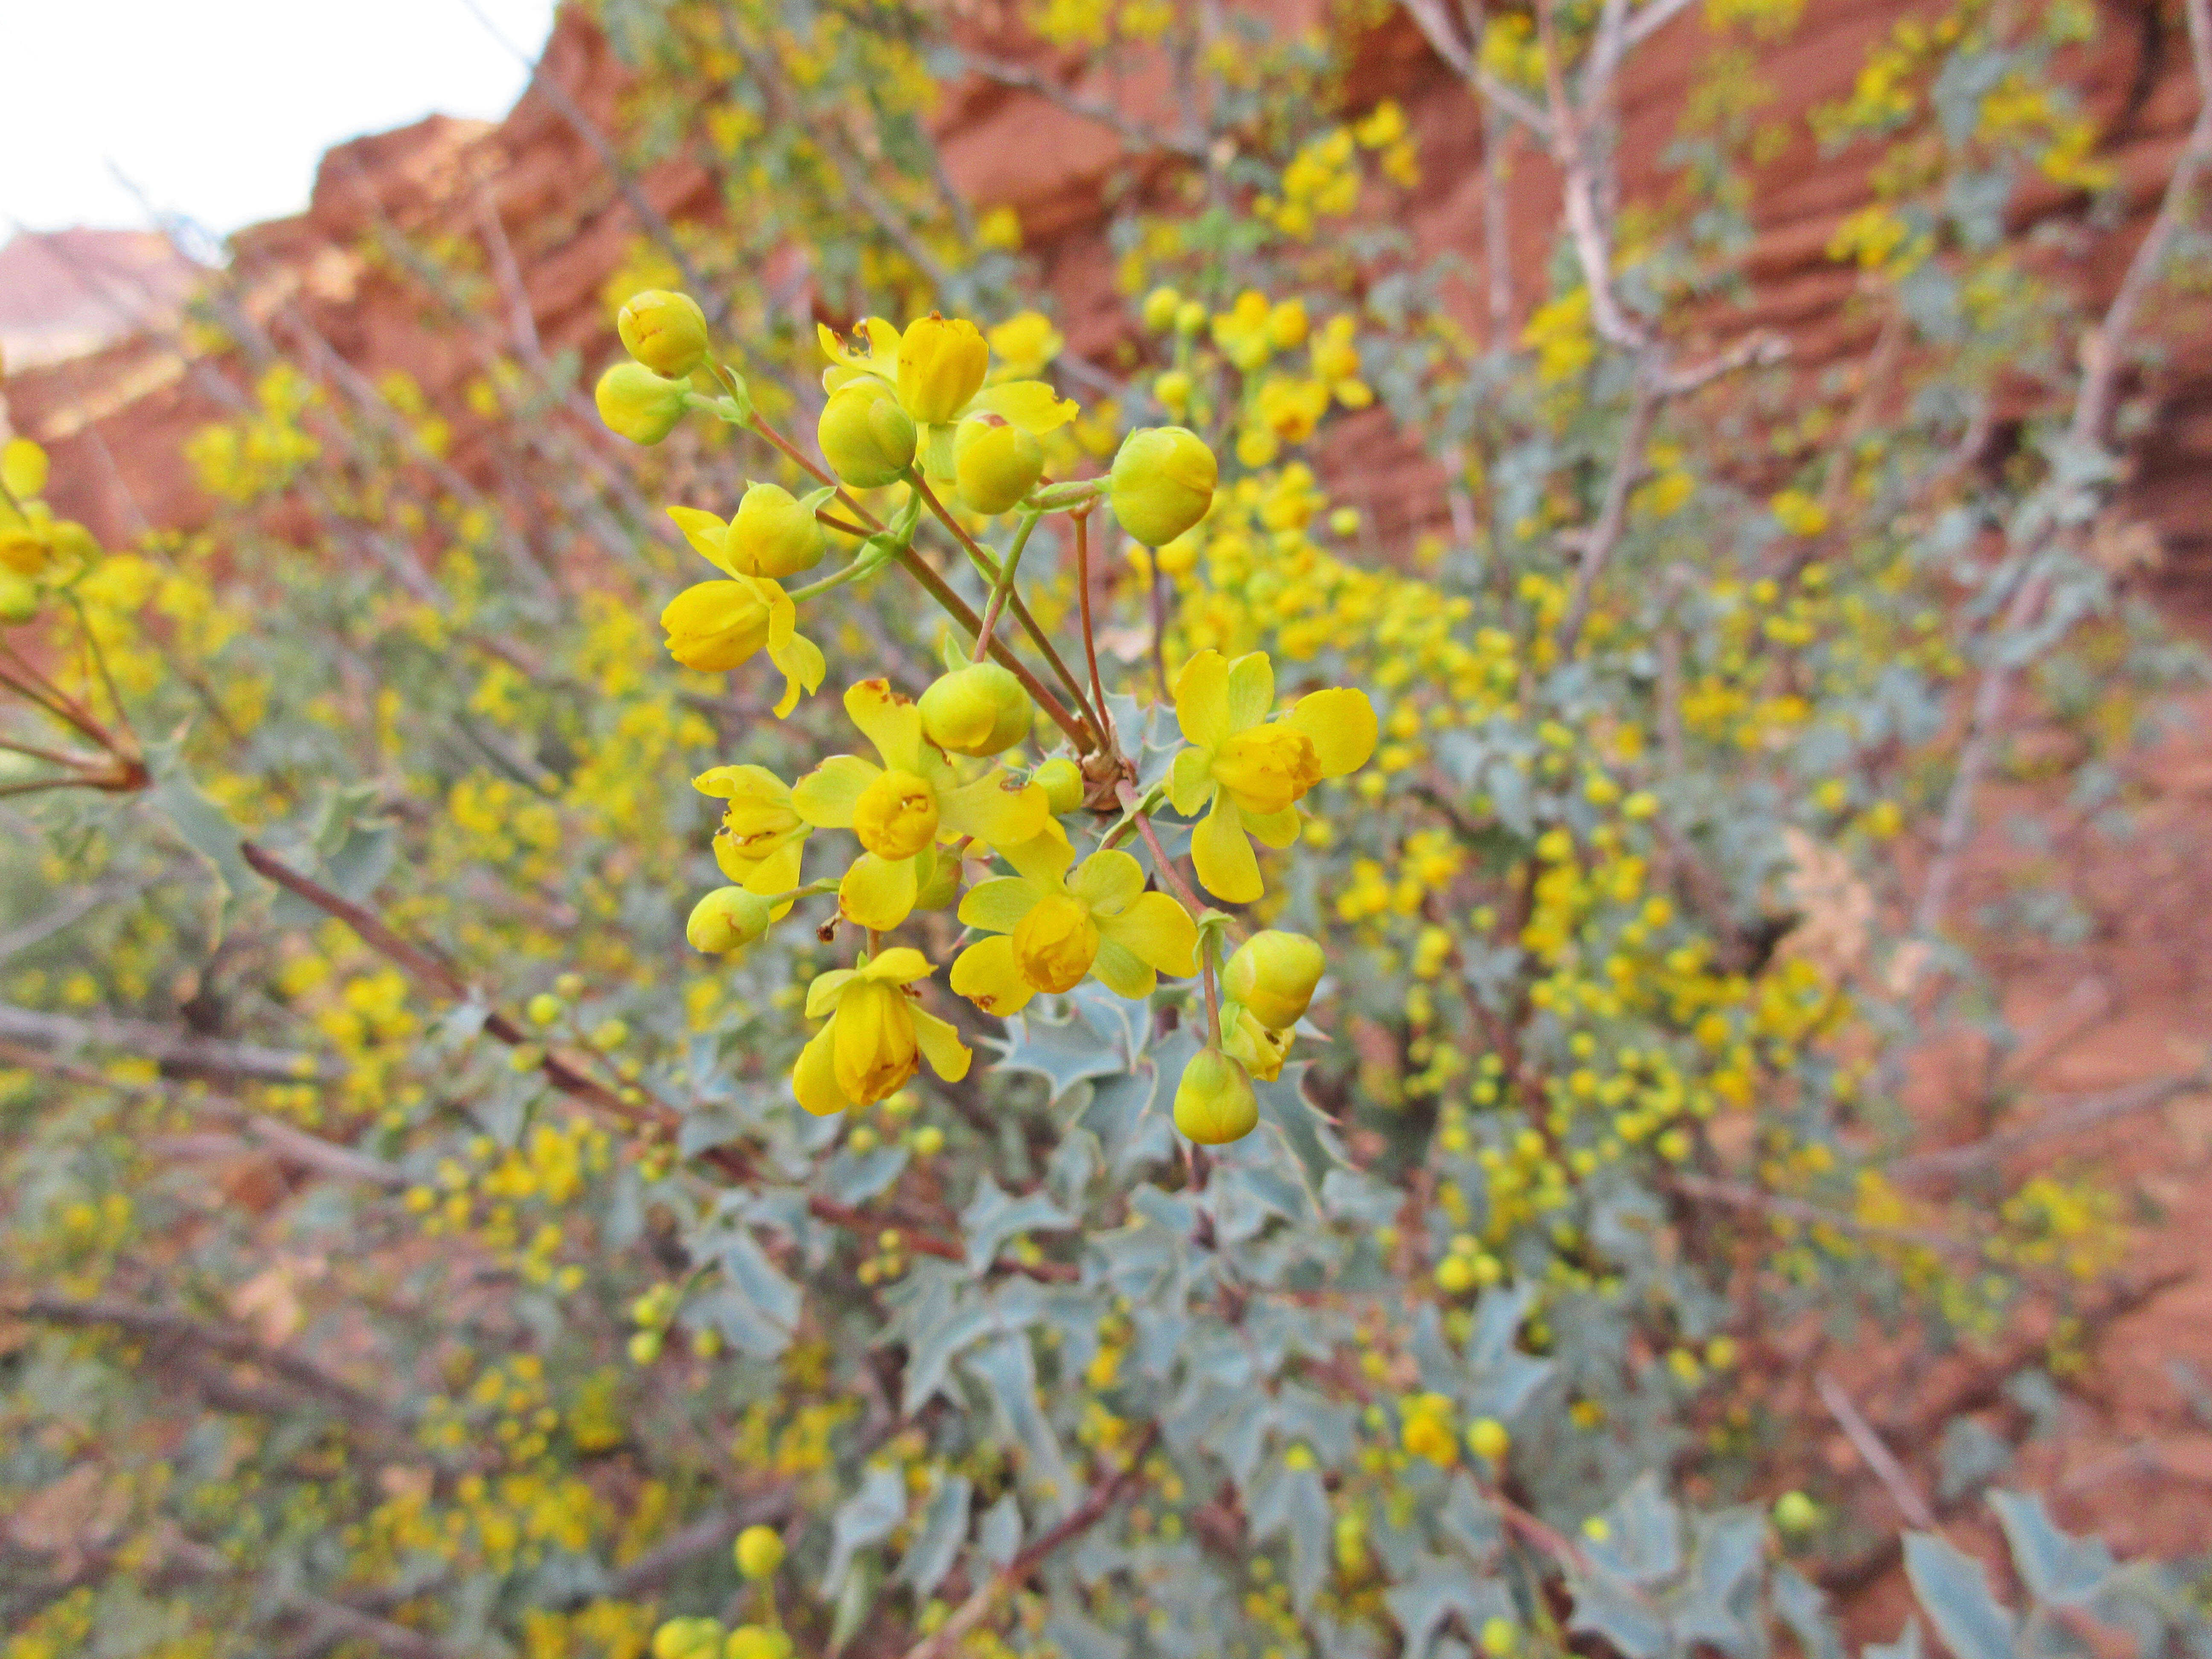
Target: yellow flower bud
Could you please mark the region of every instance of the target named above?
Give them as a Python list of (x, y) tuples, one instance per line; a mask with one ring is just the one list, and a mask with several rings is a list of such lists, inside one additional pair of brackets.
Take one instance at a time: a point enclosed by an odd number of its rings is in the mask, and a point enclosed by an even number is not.
[(714, 1659), (723, 1643), (723, 1630), (718, 1620), (707, 1618), (682, 1618), (666, 1621), (656, 1629), (652, 1638), (653, 1659)]
[(1200, 522), (1209, 508), (1218, 475), (1218, 460), (1198, 435), (1180, 426), (1133, 430), (1123, 443), (1111, 467), (1109, 489), (1111, 506), (1117, 520), (1135, 540), (1154, 548), (1171, 541)]
[(633, 1363), (641, 1366), (650, 1365), (659, 1357), (663, 1345), (662, 1334), (655, 1329), (636, 1332), (629, 1340), (627, 1351)]
[(1480, 1629), (1479, 1638), (1482, 1651), (1491, 1659), (1510, 1659), (1519, 1647), (1519, 1629), (1510, 1620), (1501, 1615), (1493, 1615), (1485, 1620)]
[(1073, 989), (1090, 970), (1099, 949), (1099, 932), (1087, 903), (1065, 892), (1044, 896), (1016, 926), (1011, 937), (1015, 962), (1025, 981), (1037, 990), (1057, 994)]
[(601, 377), (595, 390), (595, 402), (601, 419), (615, 433), (641, 445), (653, 446), (665, 440), (682, 419), (690, 392), (684, 381), (662, 377), (639, 362), (613, 364)]
[(700, 367), (706, 356), (708, 343), (707, 323), (700, 307), (686, 294), (653, 289), (635, 295), (620, 309), (617, 326), (623, 345), (636, 361), (659, 374), (681, 380)]
[(1282, 1030), (1292, 1027), (1306, 1012), (1327, 962), (1322, 946), (1311, 938), (1293, 933), (1271, 929), (1257, 933), (1232, 954), (1223, 975), (1224, 994), (1248, 1008), (1267, 1026)]
[(1182, 304), (1182, 297), (1173, 287), (1163, 285), (1152, 289), (1143, 301), (1141, 313), (1144, 327), (1154, 331), (1164, 331), (1171, 327)]
[(1205, 329), (1210, 316), (1204, 304), (1197, 300), (1186, 300), (1176, 308), (1173, 321), (1176, 331), (1185, 336), (1195, 336)]
[(1821, 1507), (1801, 1491), (1792, 1490), (1779, 1495), (1773, 1506), (1773, 1516), (1777, 1526), (1784, 1532), (1795, 1534), (1808, 1533), (1819, 1527), (1825, 1516)]
[(526, 1015), (533, 1024), (550, 1025), (558, 1020), (564, 1011), (562, 1000), (549, 993), (540, 993), (532, 997), (526, 1006)]
[(875, 488), (895, 482), (913, 462), (916, 444), (915, 420), (875, 382), (860, 382), (843, 387), (830, 397), (817, 423), (817, 442), (832, 471), (842, 482), (857, 488)]
[(1164, 405), (1172, 410), (1180, 411), (1188, 404), (1193, 391), (1193, 382), (1190, 375), (1183, 370), (1171, 369), (1163, 373), (1155, 379), (1152, 388), (1154, 395)]
[(1177, 1128), (1191, 1140), (1207, 1145), (1220, 1145), (1240, 1139), (1255, 1127), (1259, 1117), (1256, 1097), (1245, 1068), (1217, 1048), (1207, 1048), (1189, 1060), (1176, 1093), (1172, 1114)]
[(804, 572), (819, 562), (826, 552), (826, 537), (813, 512), (781, 487), (773, 483), (753, 483), (749, 486), (731, 523), (724, 547), (732, 565), (746, 574), (780, 579)]
[(982, 386), (988, 366), (988, 346), (975, 324), (963, 318), (947, 320), (934, 313), (913, 323), (902, 334), (896, 363), (898, 400), (916, 422), (927, 424), (951, 421)]
[(911, 858), (932, 843), (940, 815), (935, 792), (926, 780), (912, 773), (892, 769), (878, 775), (861, 793), (854, 805), (854, 831), (864, 848), (881, 859), (896, 860)]
[(1031, 781), (1045, 790), (1051, 813), (1057, 817), (1074, 811), (1083, 804), (1086, 786), (1083, 772), (1076, 762), (1065, 757), (1057, 757), (1042, 763), (1031, 775)]
[[(37, 614), (40, 600), (40, 588), (31, 580), (12, 569), (0, 569), (0, 623), (19, 623), (31, 620)], [(4, 539), (4, 532), (0, 532), (0, 539)]]
[(925, 735), (945, 750), (981, 758), (1000, 753), (1028, 738), (1033, 727), (1036, 710), (1032, 699), (1013, 674), (996, 663), (986, 661), (941, 675), (922, 695), (918, 704)]
[(783, 1561), (787, 1553), (781, 1535), (772, 1528), (763, 1524), (746, 1527), (738, 1536), (733, 1549), (735, 1563), (744, 1577), (757, 1582), (773, 1577)]
[(709, 954), (724, 954), (753, 942), (764, 933), (773, 920), (770, 901), (734, 884), (710, 891), (696, 904), (686, 924), (686, 939), (694, 949)]
[(1469, 1450), (1492, 1464), (1502, 1462), (1510, 1449), (1510, 1434), (1504, 1425), (1492, 1418), (1480, 1418), (1469, 1426), (1466, 1437)]
[(1009, 511), (1027, 495), (1042, 473), (1044, 459), (1042, 446), (1033, 434), (996, 416), (964, 419), (958, 427), (955, 441), (955, 476), (962, 501), (975, 512), (994, 515)]
[(0, 525), (0, 567), (21, 577), (35, 576), (44, 571), (51, 562), (54, 549), (52, 526), (43, 523), (12, 525)]

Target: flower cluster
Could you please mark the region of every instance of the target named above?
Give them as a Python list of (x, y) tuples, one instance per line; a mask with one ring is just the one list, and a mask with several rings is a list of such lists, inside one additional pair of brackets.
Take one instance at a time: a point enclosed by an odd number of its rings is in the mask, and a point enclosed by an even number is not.
[[(1176, 1121), (1193, 1139), (1214, 1144), (1248, 1133), (1258, 1119), (1251, 1079), (1275, 1079), (1324, 969), (1317, 943), (1272, 929), (1245, 940), (1216, 983), (1218, 941), (1238, 923), (1206, 904), (1164, 852), (1153, 820), (1165, 806), (1188, 821), (1197, 885), (1222, 902), (1249, 904), (1267, 890), (1257, 851), (1291, 847), (1310, 791), (1364, 766), (1376, 747), (1379, 722), (1362, 690), (1314, 690), (1280, 711), (1269, 658), (1199, 650), (1175, 680), (1175, 717), (1186, 744), (1146, 788), (1105, 698), (1088, 607), (1081, 608), (1088, 688), (1071, 672), (1023, 598), (1020, 562), (1042, 520), (1065, 515), (1083, 560), (1091, 516), (1103, 508), (1142, 548), (1175, 544), (1215, 510), (1219, 466), (1207, 443), (1182, 426), (1130, 432), (1102, 477), (1049, 479), (1043, 441), (1080, 413), (1046, 381), (991, 370), (994, 340), (1024, 370), (1050, 360), (1060, 343), (1042, 319), (1024, 316), (987, 334), (967, 319), (863, 319), (848, 342), (826, 329), (817, 465), (761, 418), (741, 379), (712, 358), (703, 314), (686, 296), (654, 289), (622, 308), (619, 333), (632, 358), (602, 376), (598, 403), (611, 427), (642, 443), (658, 443), (692, 410), (752, 428), (816, 479), (805, 495), (752, 483), (728, 520), (692, 506), (670, 509), (689, 543), (723, 574), (678, 594), (660, 616), (671, 654), (700, 672), (729, 671), (763, 651), (784, 678), (779, 718), (825, 678), (824, 654), (799, 628), (799, 606), (895, 568), (908, 574), (952, 622), (944, 672), (911, 697), (879, 676), (848, 686), (842, 706), (874, 754), (831, 754), (793, 782), (752, 763), (711, 768), (695, 787), (727, 803), (714, 852), (731, 884), (702, 896), (686, 926), (693, 946), (718, 954), (751, 945), (799, 901), (835, 892), (833, 921), (863, 937), (853, 965), (818, 974), (806, 994), (805, 1013), (823, 1022), (796, 1060), (792, 1085), (799, 1106), (818, 1115), (874, 1104), (902, 1090), (924, 1059), (946, 1081), (964, 1077), (972, 1056), (951, 1025), (921, 1006), (917, 988), (933, 970), (922, 950), (883, 940), (920, 913), (952, 908), (972, 938), (953, 961), (951, 988), (986, 1013), (1006, 1016), (1091, 980), (1133, 1001), (1152, 998), (1162, 975), (1204, 982), (1204, 1047), (1176, 1093)], [(1218, 347), (1249, 368), (1309, 339), (1303, 308), (1271, 307), (1255, 294), (1211, 323)], [(1312, 340), (1314, 408), (1291, 422), (1302, 436), (1331, 399), (1364, 403), (1346, 319)], [(980, 615), (916, 540), (927, 514), (986, 586)], [(848, 832), (858, 847), (834, 877), (804, 881), (805, 848), (816, 830)], [(1027, 767), (1012, 760), (1048, 715), (1067, 747)], [(793, 590), (784, 584), (823, 563), (833, 533), (857, 544), (844, 568)], [(1012, 514), (1017, 521), (1003, 549), (988, 550), (969, 526)], [(1136, 834), (1153, 867), (1114, 843)], [(903, 489), (879, 514), (874, 492)], [(1077, 835), (1099, 842), (1079, 857)]]

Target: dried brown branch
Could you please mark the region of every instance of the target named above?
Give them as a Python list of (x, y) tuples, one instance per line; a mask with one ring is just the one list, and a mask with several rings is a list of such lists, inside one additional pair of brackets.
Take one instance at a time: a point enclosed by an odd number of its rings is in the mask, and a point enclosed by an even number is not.
[(1824, 1371), (1815, 1376), (1815, 1389), (1826, 1407), (1862, 1458), (1887, 1490), (1908, 1523), (1922, 1531), (1936, 1531), (1938, 1524), (1927, 1503), (1900, 1464), (1838, 1383)]

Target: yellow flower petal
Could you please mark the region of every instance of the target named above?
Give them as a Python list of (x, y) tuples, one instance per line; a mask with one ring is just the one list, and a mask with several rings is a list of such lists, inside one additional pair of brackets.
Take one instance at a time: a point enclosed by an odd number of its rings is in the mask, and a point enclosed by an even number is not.
[(1218, 793), (1212, 807), (1194, 832), (1190, 853), (1201, 884), (1213, 896), (1230, 902), (1248, 902), (1261, 897), (1265, 890), (1255, 854), (1244, 834), (1237, 806), (1222, 793)]
[(828, 757), (790, 791), (791, 805), (804, 820), (818, 828), (852, 828), (855, 805), (861, 793), (882, 774), (880, 768), (856, 756), (841, 755)]
[(1022, 876), (1048, 889), (1058, 887), (1074, 860), (1073, 848), (1065, 830), (1056, 820), (1048, 817), (1041, 833), (1029, 840), (997, 849)]
[(804, 1046), (792, 1073), (794, 1094), (802, 1109), (817, 1117), (844, 1111), (850, 1103), (837, 1085), (834, 1067), (834, 1056), (836, 1022), (834, 1018)]
[(1377, 717), (1365, 694), (1357, 689), (1336, 688), (1314, 692), (1301, 699), (1290, 712), (1288, 722), (1312, 740), (1325, 777), (1342, 776), (1364, 765), (1374, 751), (1378, 736)]
[(913, 1076), (918, 1051), (911, 1002), (896, 985), (862, 981), (847, 988), (830, 1028), (836, 1033), (831, 1058), (837, 1087), (854, 1103), (868, 1104), (888, 1097)]
[(957, 1081), (965, 1076), (972, 1060), (972, 1051), (960, 1041), (955, 1027), (923, 1009), (915, 1006), (910, 1013), (918, 1047), (936, 1075), (947, 1081)]
[[(1152, 968), (1176, 976), (1188, 976), (1196, 972), (1197, 928), (1194, 921), (1181, 902), (1165, 893), (1150, 892), (1140, 895), (1122, 914), (1098, 921), (1103, 939), (1129, 952)], [(1102, 980), (1105, 977), (1103, 968), (1097, 970)]]
[(1240, 656), (1229, 665), (1226, 687), (1228, 729), (1231, 733), (1249, 728), (1264, 720), (1273, 706), (1274, 696), (1274, 678), (1270, 660), (1264, 652), (1255, 652)]
[(1003, 1017), (1018, 1012), (1036, 994), (1018, 970), (1010, 939), (996, 934), (967, 948), (955, 961), (949, 978), (952, 990), (987, 1013)]
[(1011, 775), (1000, 769), (974, 783), (945, 793), (939, 799), (939, 835), (942, 840), (968, 834), (1000, 850), (1029, 842), (1042, 834), (1050, 817), (1048, 799), (1042, 787), (1032, 783), (1011, 791), (1002, 787)]
[(1292, 845), (1298, 838), (1302, 823), (1300, 814), (1294, 805), (1273, 813), (1261, 815), (1246, 811), (1242, 813), (1243, 827), (1248, 833), (1266, 846), (1279, 850)]
[(841, 880), (838, 890), (840, 910), (853, 923), (880, 932), (897, 927), (912, 911), (919, 889), (915, 860), (886, 860), (863, 852)]
[(985, 388), (972, 398), (963, 412), (996, 413), (1010, 423), (1041, 437), (1076, 418), (1081, 406), (1060, 396), (1049, 384), (1036, 380), (1018, 380)]
[(1127, 853), (1109, 849), (1092, 854), (1078, 867), (1068, 884), (1069, 890), (1089, 904), (1102, 921), (1126, 910), (1144, 890), (1146, 877), (1142, 866)]
[(820, 1018), (830, 1014), (836, 1007), (837, 1000), (843, 991), (857, 976), (855, 969), (838, 969), (826, 971), (816, 976), (810, 985), (805, 1010), (807, 1018)]
[(1017, 877), (994, 878), (977, 884), (963, 896), (957, 914), (962, 924), (1000, 933), (1010, 933), (1048, 890), (1029, 879)]
[(927, 957), (919, 950), (907, 946), (896, 946), (881, 951), (864, 968), (859, 970), (860, 977), (870, 981), (902, 984), (929, 977), (933, 970)]
[(1176, 716), (1187, 741), (1197, 748), (1210, 749), (1218, 745), (1230, 733), (1228, 687), (1229, 663), (1211, 647), (1191, 656), (1179, 673), (1175, 686)]
[(1188, 818), (1206, 806), (1214, 787), (1212, 776), (1212, 750), (1204, 748), (1187, 748), (1177, 751), (1174, 758), (1169, 781), (1170, 803), (1177, 813)]
[(1096, 979), (1115, 994), (1135, 1001), (1148, 998), (1157, 988), (1156, 972), (1126, 946), (1109, 938), (1102, 937), (1091, 971)]
[(786, 690), (773, 711), (779, 719), (787, 716), (802, 694), (810, 695), (819, 688), (826, 674), (826, 659), (818, 647), (806, 637), (793, 632), (784, 645), (771, 642), (769, 654), (773, 664), (786, 675)]
[(854, 725), (875, 744), (889, 769), (920, 773), (922, 769), (922, 727), (919, 709), (913, 701), (893, 691), (886, 679), (878, 678), (860, 682), (847, 691), (842, 702)]
[(677, 523), (691, 547), (711, 562), (732, 576), (741, 574), (729, 562), (725, 544), (728, 528), (726, 521), (709, 512), (683, 506), (670, 506), (666, 510), (671, 519)]
[(894, 374), (902, 331), (886, 319), (871, 317), (860, 319), (854, 330), (867, 344), (866, 353), (855, 349), (825, 325), (817, 322), (817, 340), (825, 354), (836, 362), (853, 370), (887, 378)]

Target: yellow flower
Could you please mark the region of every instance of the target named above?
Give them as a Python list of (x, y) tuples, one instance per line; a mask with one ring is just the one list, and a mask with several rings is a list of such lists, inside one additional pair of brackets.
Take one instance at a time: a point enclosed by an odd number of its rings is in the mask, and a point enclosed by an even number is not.
[(997, 373), (999, 379), (1029, 379), (1040, 374), (1063, 348), (1065, 339), (1044, 314), (1033, 310), (1020, 313), (988, 331), (988, 347), (1002, 362)]
[(781, 1629), (766, 1626), (744, 1626), (732, 1630), (721, 1650), (721, 1659), (788, 1659), (793, 1649), (791, 1637)]
[(1258, 899), (1265, 890), (1247, 832), (1273, 848), (1287, 848), (1297, 839), (1301, 820), (1294, 805), (1322, 778), (1344, 775), (1366, 763), (1379, 735), (1376, 716), (1364, 692), (1339, 687), (1310, 694), (1279, 721), (1267, 719), (1275, 698), (1273, 668), (1264, 652), (1228, 659), (1210, 647), (1189, 659), (1176, 685), (1176, 718), (1189, 747), (1176, 754), (1169, 784), (1175, 811), (1188, 817), (1207, 809), (1192, 839), (1192, 857), (1201, 883), (1215, 896), (1235, 903)]
[(1292, 1041), (1291, 1032), (1267, 1026), (1245, 1006), (1231, 1001), (1224, 1003), (1221, 1012), (1223, 1026), (1222, 1047), (1224, 1053), (1242, 1063), (1251, 1075), (1267, 1082), (1278, 1078), (1287, 1058)]
[(1258, 1116), (1256, 1097), (1243, 1066), (1216, 1048), (1201, 1049), (1188, 1064), (1176, 1093), (1172, 1113), (1176, 1127), (1188, 1139), (1204, 1145), (1220, 1145), (1240, 1139), (1256, 1126)]
[(1012, 775), (1000, 769), (963, 786), (943, 753), (924, 738), (921, 714), (913, 701), (893, 692), (884, 679), (872, 679), (851, 687), (843, 698), (848, 714), (882, 756), (882, 767), (850, 754), (830, 757), (794, 787), (791, 799), (799, 816), (816, 827), (851, 829), (866, 849), (839, 884), (840, 908), (850, 921), (878, 931), (897, 927), (915, 908), (925, 873), (917, 860), (936, 841), (970, 836), (996, 848), (1017, 845), (1042, 833), (1050, 817), (1045, 791), (1032, 783), (1009, 789)]
[(1255, 289), (1241, 292), (1229, 312), (1215, 314), (1210, 321), (1212, 342), (1242, 373), (1250, 374), (1267, 364), (1275, 344), (1272, 325), (1273, 310), (1264, 294)]
[(775, 918), (775, 908), (768, 899), (734, 884), (715, 890), (704, 896), (693, 908), (686, 924), (687, 940), (695, 950), (711, 954), (723, 954), (759, 939)]
[(1010, 511), (1028, 495), (1043, 472), (1045, 457), (1036, 436), (994, 416), (982, 416), (963, 420), (955, 430), (955, 474), (961, 501), (974, 511), (994, 516)]
[(817, 441), (825, 459), (839, 479), (857, 488), (870, 489), (889, 484), (901, 477), (913, 460), (917, 443), (916, 424), (886, 386), (872, 380), (844, 386), (830, 398), (817, 422)]
[(953, 440), (956, 424), (970, 415), (992, 414), (1039, 438), (1074, 419), (1080, 408), (1040, 380), (1007, 380), (985, 386), (990, 348), (972, 323), (933, 317), (918, 319), (903, 332), (883, 318), (863, 318), (854, 331), (862, 350), (848, 347), (825, 325), (817, 325), (817, 339), (833, 364), (823, 374), (824, 389), (833, 394), (850, 386), (866, 385), (890, 391), (921, 431), (921, 453), (925, 472), (932, 483), (949, 487), (956, 481)]
[(723, 1642), (723, 1632), (719, 1621), (706, 1618), (682, 1618), (664, 1622), (653, 1633), (650, 1648), (654, 1659), (716, 1659)]
[(973, 1055), (950, 1024), (922, 1010), (904, 988), (933, 972), (926, 957), (912, 948), (895, 947), (852, 969), (836, 969), (817, 976), (810, 987), (805, 1008), (807, 1017), (828, 1021), (802, 1049), (792, 1075), (798, 1103), (813, 1115), (824, 1115), (886, 1098), (913, 1077), (919, 1058), (926, 1058), (937, 1075), (949, 1081), (964, 1077)]
[(799, 884), (804, 843), (811, 828), (793, 808), (792, 789), (766, 769), (753, 764), (715, 767), (693, 779), (693, 786), (698, 792), (728, 801), (721, 829), (712, 845), (718, 866), (729, 878), (755, 894), (771, 897), (789, 891)]
[(1404, 1403), (1405, 1419), (1401, 1430), (1401, 1443), (1407, 1453), (1420, 1456), (1439, 1467), (1449, 1468), (1458, 1461), (1459, 1449), (1449, 1399), (1440, 1394), (1430, 1393), (1414, 1396)]
[(1034, 701), (1015, 676), (999, 664), (985, 661), (948, 672), (925, 690), (918, 705), (926, 737), (948, 752), (985, 758), (1010, 749), (1030, 735), (1036, 715)]
[(788, 714), (803, 691), (810, 694), (821, 684), (827, 665), (820, 649), (795, 629), (796, 607), (773, 579), (740, 576), (696, 584), (672, 599), (659, 616), (671, 653), (684, 665), (702, 672), (719, 672), (735, 667), (765, 647), (772, 662), (786, 677), (786, 689), (774, 711), (780, 719)]
[(1373, 403), (1374, 392), (1359, 377), (1359, 358), (1352, 340), (1356, 324), (1350, 314), (1340, 314), (1330, 319), (1311, 339), (1310, 352), (1313, 375), (1345, 409), (1364, 409)]
[(760, 1581), (773, 1577), (785, 1559), (786, 1552), (781, 1535), (771, 1527), (756, 1524), (742, 1530), (733, 1546), (733, 1556), (742, 1575), (749, 1580)]
[(671, 507), (667, 510), (695, 550), (731, 575), (781, 579), (801, 573), (818, 563), (826, 552), (826, 538), (815, 512), (823, 491), (807, 501), (796, 498), (775, 483), (750, 483), (732, 519), (727, 524), (711, 513), (686, 507)]
[(957, 915), (962, 923), (994, 935), (966, 949), (952, 966), (951, 987), (986, 1012), (1002, 1016), (1018, 1011), (1038, 992), (1065, 993), (1090, 975), (1121, 997), (1141, 1000), (1155, 989), (1158, 972), (1184, 976), (1195, 973), (1196, 926), (1182, 906), (1167, 894), (1145, 890), (1145, 871), (1133, 857), (1114, 849), (1094, 853), (1073, 870), (1073, 847), (1055, 826), (1026, 843), (1002, 850), (1018, 874), (981, 882), (965, 895)]

